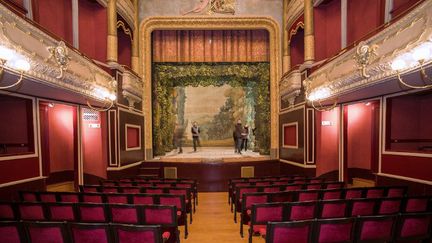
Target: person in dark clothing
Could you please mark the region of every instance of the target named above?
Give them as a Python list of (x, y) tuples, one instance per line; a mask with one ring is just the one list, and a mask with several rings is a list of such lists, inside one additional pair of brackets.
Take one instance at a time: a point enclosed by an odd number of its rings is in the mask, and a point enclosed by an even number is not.
[(234, 148), (235, 153), (237, 153), (237, 141), (236, 132), (234, 129), (233, 134)]
[(197, 124), (197, 122), (194, 122), (192, 128), (191, 126), (191, 130), (193, 141), (193, 145), (194, 151), (195, 153), (197, 149), (196, 149), (198, 145), (199, 147), (201, 146), (200, 143), (199, 134), (200, 136), (200, 129)]
[(247, 151), (248, 140), (249, 134), (249, 129), (248, 125), (245, 125), (243, 129), (242, 138), (242, 144), (241, 149), (245, 151)]
[(178, 150), (179, 155), (180, 154), (183, 153), (182, 144), (183, 144), (184, 128), (182, 124), (176, 124), (175, 132), (174, 137), (175, 135), (175, 144)]
[(235, 126), (236, 147), (236, 153), (237, 151), (240, 155), (241, 153), (241, 147), (243, 139), (242, 140), (243, 127), (241, 123), (241, 120), (238, 120), (236, 125)]

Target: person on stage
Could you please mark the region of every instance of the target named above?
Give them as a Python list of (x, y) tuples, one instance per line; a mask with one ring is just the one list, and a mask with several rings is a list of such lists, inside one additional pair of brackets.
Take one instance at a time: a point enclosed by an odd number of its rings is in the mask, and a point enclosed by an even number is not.
[(236, 125), (235, 126), (235, 136), (237, 140), (236, 143), (236, 152), (240, 154), (241, 154), (241, 148), (243, 140), (242, 135), (243, 131), (243, 127), (241, 123), (241, 120), (238, 120)]
[(200, 134), (200, 128), (198, 126), (196, 121), (194, 121), (193, 124), (192, 128), (191, 126), (191, 131), (193, 140), (193, 144), (194, 152), (198, 151), (197, 150), (197, 146), (201, 147), (200, 142), (199, 136)]
[(247, 124), (246, 124), (243, 129), (242, 138), (242, 144), (241, 148), (243, 151), (243, 148), (246, 153), (247, 149), (248, 143), (249, 132), (249, 128)]

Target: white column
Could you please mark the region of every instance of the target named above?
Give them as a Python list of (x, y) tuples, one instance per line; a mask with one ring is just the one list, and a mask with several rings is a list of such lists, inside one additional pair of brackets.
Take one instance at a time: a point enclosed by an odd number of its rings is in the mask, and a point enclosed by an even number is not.
[(391, 12), (393, 8), (393, 0), (386, 0), (385, 5), (385, 17), (384, 22), (387, 23), (391, 20), (392, 16), (391, 17)]
[(347, 0), (341, 0), (341, 49), (344, 49), (347, 45)]
[(33, 20), (32, 2), (32, 0), (24, 0), (23, 2), (24, 6), (27, 11), (26, 17), (32, 20)]
[(72, 0), (72, 21), (73, 39), (73, 46), (78, 49), (79, 49), (79, 13), (78, 0)]

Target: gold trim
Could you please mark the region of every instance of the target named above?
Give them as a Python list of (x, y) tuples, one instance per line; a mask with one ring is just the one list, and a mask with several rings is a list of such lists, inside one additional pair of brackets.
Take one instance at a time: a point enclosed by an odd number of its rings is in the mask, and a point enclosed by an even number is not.
[(121, 28), (125, 34), (129, 36), (132, 43), (133, 39), (132, 32), (130, 28), (126, 27), (125, 23), (123, 21), (119, 20), (117, 22), (117, 30), (120, 26)]
[(291, 30), (288, 38), (288, 45), (290, 45), (292, 36), (295, 36), (293, 35), (297, 34), (299, 28), (303, 28), (304, 30), (304, 22), (300, 21), (301, 22), (298, 22), (295, 28)]
[[(152, 150), (152, 118), (151, 99), (152, 95), (151, 86), (151, 79), (152, 75), (151, 70), (152, 65), (151, 46), (151, 33), (155, 30), (200, 30), (204, 29), (211, 30), (245, 30), (264, 29), (269, 32), (270, 46), (270, 97), (271, 105), (270, 109), (271, 113), (271, 141), (270, 146), (271, 150), (278, 151), (279, 147), (279, 126), (278, 122), (279, 98), (279, 85), (281, 64), (280, 51), (280, 29), (278, 24), (273, 18), (260, 16), (250, 17), (216, 17), (198, 16), (190, 17), (186, 16), (182, 17), (176, 17), (151, 17), (142, 21), (140, 25), (140, 53), (141, 63), (140, 74), (144, 82), (143, 99), (143, 110), (145, 118), (145, 150)], [(274, 156), (274, 159), (278, 157), (277, 151)], [(148, 159), (153, 155), (147, 155)]]

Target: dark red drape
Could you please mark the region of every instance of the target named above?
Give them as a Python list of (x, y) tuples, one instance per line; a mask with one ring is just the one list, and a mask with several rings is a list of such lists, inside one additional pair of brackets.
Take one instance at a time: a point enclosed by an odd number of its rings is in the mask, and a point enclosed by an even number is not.
[(102, 62), (106, 62), (107, 38), (107, 12), (105, 8), (95, 1), (96, 2), (85, 0), (79, 0), (79, 49), (85, 54), (91, 58), (95, 59)]
[(347, 44), (349, 45), (359, 40), (370, 32), (371, 32), (384, 23), (384, 16), (385, 0), (349, 0), (347, 8)]
[(315, 52), (315, 60), (318, 61), (331, 57), (338, 53), (341, 49), (341, 5), (339, 0), (334, 0), (324, 4), (322, 4), (315, 8), (314, 9)]
[(187, 30), (174, 31), (163, 30), (163, 31), (153, 31), (153, 61), (156, 62), (265, 62), (269, 61), (269, 43), (268, 32), (264, 30)]
[(68, 0), (33, 0), (32, 4), (33, 10), (33, 16), (35, 21), (52, 33), (63, 39), (71, 45), (73, 41), (72, 22), (72, 1)]

